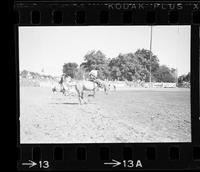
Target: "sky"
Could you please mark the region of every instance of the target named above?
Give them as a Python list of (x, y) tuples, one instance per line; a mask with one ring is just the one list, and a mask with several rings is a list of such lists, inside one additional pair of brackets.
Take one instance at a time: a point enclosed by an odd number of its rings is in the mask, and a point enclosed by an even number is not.
[[(95, 50), (100, 50), (105, 54), (107, 58), (115, 58), (121, 53), (123, 54), (132, 52), (133, 53), (138, 49), (150, 49), (150, 26), (44, 26), (35, 27), (27, 26), (19, 26), (19, 65), (20, 71), (27, 70), (40, 73), (43, 69), (44, 74), (49, 74), (54, 76), (58, 76), (62, 74), (62, 67), (64, 63), (75, 62), (80, 65), (84, 60), (84, 56), (88, 51)], [(187, 74), (190, 70), (190, 26), (171, 26), (153, 26), (152, 35), (152, 53), (157, 56), (161, 65), (166, 65), (169, 67), (178, 68), (178, 75)]]

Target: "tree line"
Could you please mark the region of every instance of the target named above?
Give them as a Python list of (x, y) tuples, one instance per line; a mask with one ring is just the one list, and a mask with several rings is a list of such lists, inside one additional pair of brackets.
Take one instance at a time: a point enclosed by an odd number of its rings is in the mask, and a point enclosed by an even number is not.
[(179, 76), (178, 81), (178, 83), (190, 82), (190, 71), (188, 74)]
[(73, 78), (78, 79), (83, 79), (88, 77), (88, 73), (92, 70), (98, 70), (98, 78), (103, 79), (125, 81), (123, 80), (131, 81), (135, 81), (139, 80), (142, 81), (149, 82), (150, 78), (150, 70), (151, 72), (151, 82), (173, 82), (180, 81), (177, 77), (177, 73), (176, 69), (167, 67), (166, 65), (160, 65), (158, 57), (148, 50), (144, 49), (139, 49), (134, 53), (130, 53), (122, 54), (120, 53), (117, 57), (113, 58), (107, 58), (106, 55), (99, 50), (97, 51), (94, 50), (90, 51), (83, 57), (84, 61), (80, 65), (80, 66), (76, 63), (65, 63), (63, 66), (63, 73)]

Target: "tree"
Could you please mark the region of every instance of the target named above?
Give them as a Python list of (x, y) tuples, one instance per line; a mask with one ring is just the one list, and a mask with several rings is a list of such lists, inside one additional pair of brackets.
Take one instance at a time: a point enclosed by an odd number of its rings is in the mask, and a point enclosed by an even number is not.
[[(115, 58), (111, 59), (110, 63), (109, 64), (110, 69), (112, 78), (115, 79), (126, 80), (130, 81), (134, 81), (139, 79), (142, 80), (149, 81), (150, 65), (150, 52), (149, 50), (141, 49), (143, 50), (138, 49), (135, 53), (120, 54)], [(158, 57), (152, 54), (151, 63), (152, 68), (151, 72), (154, 73), (159, 67), (159, 62)]]
[(178, 79), (178, 83), (180, 84), (184, 82), (190, 82), (190, 71), (188, 74), (179, 76)]
[(76, 73), (75, 74), (74, 78), (78, 80), (81, 80), (85, 79), (85, 73), (86, 73), (83, 67), (79, 67)]
[[(156, 72), (159, 68), (159, 61), (158, 57), (151, 52), (151, 51), (144, 49), (138, 49), (135, 53), (135, 55), (137, 58), (139, 62), (139, 63), (141, 66), (140, 70), (142, 71), (142, 78), (147, 82), (149, 82), (150, 78), (149, 79), (150, 75), (150, 71), (151, 73), (152, 79), (153, 82), (154, 80), (155, 82), (156, 78), (155, 74)], [(151, 71), (150, 70), (150, 65), (151, 67)], [(151, 55), (151, 59), (150, 57)]]
[(185, 80), (186, 82), (190, 82), (190, 72), (186, 75)]
[(182, 84), (184, 80), (184, 75), (182, 75), (178, 77), (178, 84)]
[(134, 54), (130, 53), (126, 54), (120, 54), (115, 58), (111, 59), (109, 63), (111, 77), (114, 81), (116, 79), (123, 80), (127, 80), (131, 81), (134, 80), (135, 76), (137, 72), (137, 65), (138, 65), (137, 61), (134, 57)]
[(159, 68), (154, 74), (155, 77), (157, 82), (175, 82), (176, 80), (176, 79), (170, 69), (165, 65), (161, 65)]
[(76, 73), (78, 70), (77, 66), (78, 68), (78, 64), (76, 63), (65, 63), (63, 66), (63, 73), (67, 76), (71, 76), (69, 77), (74, 78)]
[(119, 80), (121, 76), (121, 74), (120, 70), (117, 66), (113, 66), (111, 69), (110, 76), (112, 80)]
[(28, 71), (27, 70), (23, 70), (20, 74), (22, 78), (26, 78), (28, 74)]
[(84, 61), (86, 62), (83, 62), (80, 66), (84, 68), (86, 72), (90, 72), (92, 70), (98, 70), (98, 77), (101, 79), (105, 79), (109, 77), (108, 58), (107, 60), (106, 56), (99, 50), (98, 51), (92, 50), (93, 51), (89, 51), (84, 57)]

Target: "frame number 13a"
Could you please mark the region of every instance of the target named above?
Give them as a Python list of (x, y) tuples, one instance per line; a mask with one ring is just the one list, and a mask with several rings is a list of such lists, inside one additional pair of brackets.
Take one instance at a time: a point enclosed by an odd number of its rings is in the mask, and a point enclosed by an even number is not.
[(134, 164), (134, 161), (132, 160), (123, 160), (123, 164), (124, 168), (135, 168), (133, 167), (138, 168), (140, 167), (141, 169), (142, 165), (142, 164), (140, 160), (137, 160)]

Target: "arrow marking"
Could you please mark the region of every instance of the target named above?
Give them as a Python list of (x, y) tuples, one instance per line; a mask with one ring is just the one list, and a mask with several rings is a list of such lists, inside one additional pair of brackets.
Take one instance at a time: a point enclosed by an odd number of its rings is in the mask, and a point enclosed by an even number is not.
[(111, 167), (115, 167), (122, 164), (120, 163), (122, 162), (117, 161), (113, 159), (112, 158), (112, 162), (107, 162), (103, 164), (106, 165), (114, 165)]
[(29, 163), (22, 163), (22, 165), (28, 165), (29, 167), (30, 168), (31, 168), (36, 165), (38, 164), (34, 162), (30, 160), (29, 159)]

